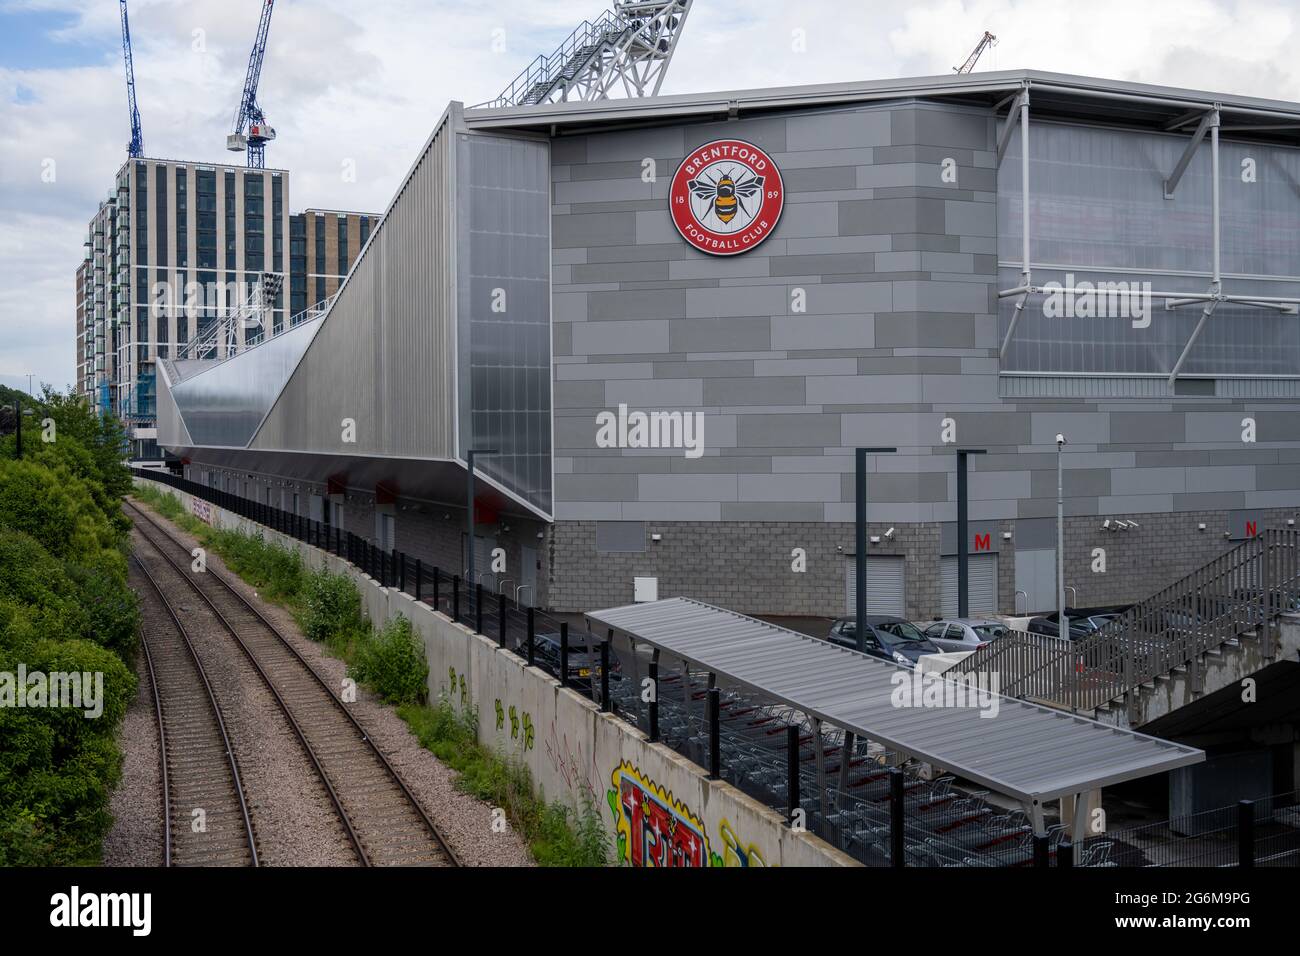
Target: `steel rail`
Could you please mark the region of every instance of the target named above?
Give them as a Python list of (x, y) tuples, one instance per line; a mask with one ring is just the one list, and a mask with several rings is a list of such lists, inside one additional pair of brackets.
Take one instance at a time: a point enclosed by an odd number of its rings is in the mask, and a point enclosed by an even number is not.
[[(270, 634), (274, 636), (328, 696), (330, 700), (349, 722), (401, 791), (406, 800), (416, 811), (437, 844), (454, 866), (461, 866), (460, 861), (440, 831), (366, 729), (337, 696), (333, 689), (305, 659), (283, 633), (220, 574), (208, 569), (207, 574), (257, 618)], [(223, 624), (236, 639), (265, 681), (311, 755), (346, 825), (350, 837), (366, 866), (371, 864), (332, 784), (317, 760), (301, 729), (254, 654), (208, 597), (147, 534), (141, 533), (174, 566), (221, 620)], [(173, 544), (182, 548), (186, 547), (153, 517), (131, 502), (127, 505)]]
[[(237, 761), (224, 721), (223, 716), (205, 669), (185, 628), (154, 576), (138, 557), (132, 556), (136, 564), (155, 591), (185, 644), (200, 677), (219, 730), (232, 773), (252, 859), (252, 867), (260, 866), (254, 831), (249, 814)], [(161, 767), (164, 807), (164, 867), (171, 867), (171, 815), (170, 784), (167, 766), (166, 739), (159, 687), (148, 639), (142, 627), (141, 636), (152, 687), (159, 730)]]

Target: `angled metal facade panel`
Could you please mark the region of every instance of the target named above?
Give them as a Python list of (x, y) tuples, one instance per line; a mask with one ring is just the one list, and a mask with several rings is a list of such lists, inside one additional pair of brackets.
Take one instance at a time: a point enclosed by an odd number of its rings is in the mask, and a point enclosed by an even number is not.
[[(328, 454), (435, 459), (455, 458), (454, 393), (455, 324), (454, 273), (453, 130), (449, 111), (364, 248), (311, 346), (250, 445), (255, 450), (287, 449)], [(345, 419), (355, 423), (354, 442), (345, 441)]]
[(597, 633), (613, 629), (825, 721), (895, 750), (952, 771), (1026, 803), (1040, 802), (1203, 761), (1204, 752), (1022, 701), (999, 697), (994, 717), (973, 706), (896, 706), (894, 693), (900, 682), (920, 679), (916, 673), (765, 622), (688, 599), (678, 598), (587, 613)]
[(194, 371), (178, 383), (170, 384), (166, 373), (159, 380), (159, 405), (175, 404), (188, 441), (173, 441), (171, 433), (160, 442), (165, 445), (195, 445), (209, 447), (242, 448), (246, 446), (298, 364), (321, 325), (318, 321), (302, 324), (228, 360), (210, 363), (200, 371)]

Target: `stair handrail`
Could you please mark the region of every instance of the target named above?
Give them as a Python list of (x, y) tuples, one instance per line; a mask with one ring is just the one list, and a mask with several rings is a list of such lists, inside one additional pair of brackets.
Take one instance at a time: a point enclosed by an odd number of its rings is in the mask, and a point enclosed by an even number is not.
[(568, 35), (556, 51), (549, 55), (537, 55), (497, 98), (477, 105), (472, 108), (496, 108), (524, 105), (525, 95), (541, 84), (549, 88), (536, 102), (548, 95), (562, 70), (579, 50), (589, 45), (604, 43), (632, 28), (624, 18), (611, 11), (606, 11), (593, 21), (585, 20)]
[(1218, 647), (1253, 628), (1269, 626), (1281, 614), (1294, 608), (1300, 591), (1299, 533), (1294, 529), (1267, 529), (1131, 607), (1090, 636), (1058, 646), (1061, 639), (1012, 630), (983, 650), (967, 657), (953, 668), (954, 673), (997, 672), (1002, 680), (1000, 692), (1012, 696), (1033, 697), (1077, 709), (1093, 709)]

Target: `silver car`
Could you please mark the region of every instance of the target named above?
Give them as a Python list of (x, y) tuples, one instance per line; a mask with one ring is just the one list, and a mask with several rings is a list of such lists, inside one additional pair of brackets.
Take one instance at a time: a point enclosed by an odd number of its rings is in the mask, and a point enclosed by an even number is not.
[(928, 638), (944, 652), (974, 651), (1007, 633), (1008, 627), (1000, 621), (989, 619), (967, 618), (963, 619), (947, 619), (936, 622), (925, 628), (924, 634)]

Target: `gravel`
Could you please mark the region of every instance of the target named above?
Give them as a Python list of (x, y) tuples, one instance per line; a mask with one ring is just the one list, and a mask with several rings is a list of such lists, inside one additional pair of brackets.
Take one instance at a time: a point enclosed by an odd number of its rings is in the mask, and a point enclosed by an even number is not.
[[(273, 701), (259, 681), (253, 686), (247, 681), (225, 690), (246, 706), (225, 717), (238, 753), (241, 739), (256, 741), (258, 752), (247, 756), (237, 753), (249, 798), (260, 843), (268, 840), (269, 827), (288, 828), (277, 836), (277, 853), (263, 862), (293, 865), (330, 865), (354, 860), (337, 860), (323, 842), (318, 820), (315, 824), (314, 800), (304, 800), (304, 779), (311, 779), (309, 766)], [(455, 788), (457, 772), (443, 764), (420, 744), (394, 709), (360, 686), (352, 711), (436, 825), (461, 862), (465, 866), (534, 866), (523, 837), (511, 829), (492, 831), (492, 806)], [(332, 686), (339, 686), (346, 675), (346, 664), (302, 635), (290, 612), (282, 606), (261, 600), (254, 589), (228, 569), (215, 553), (207, 554), (207, 565), (258, 606), (316, 671)], [(192, 549), (198, 543), (175, 526), (166, 523), (174, 535)], [(195, 596), (182, 618), (188, 624), (202, 602)], [(225, 708), (223, 689), (216, 686), (218, 677), (209, 665), (209, 676)], [(154, 730), (155, 765), (157, 744)], [(147, 722), (152, 727), (152, 709)]]
[[(122, 777), (117, 788), (110, 797), (110, 810), (115, 820), (103, 843), (103, 863), (107, 866), (158, 866), (162, 864), (163, 840), (161, 779), (158, 736), (152, 688), (143, 648), (136, 653), (135, 670), (138, 680), (138, 690), (118, 730), (117, 741), (123, 753)], [(129, 582), (139, 592), (148, 584), (132, 565)]]

